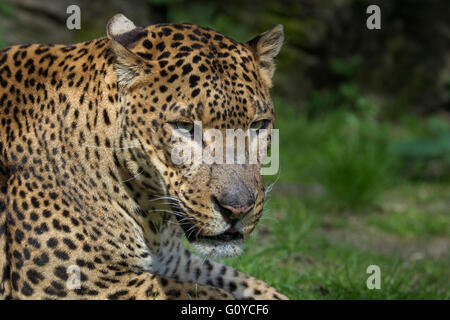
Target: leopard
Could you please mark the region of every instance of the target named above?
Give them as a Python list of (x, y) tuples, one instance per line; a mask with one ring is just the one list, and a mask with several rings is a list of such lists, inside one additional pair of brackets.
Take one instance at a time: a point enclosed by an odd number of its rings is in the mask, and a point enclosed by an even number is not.
[[(238, 163), (176, 163), (173, 158), (174, 145), (183, 137), (194, 148), (209, 146), (212, 142), (206, 136), (199, 142), (191, 137), (198, 121), (202, 126), (224, 132), (229, 129), (253, 130), (257, 134), (264, 131), (269, 141), (273, 133), (275, 114), (270, 92), (278, 54), (284, 41), (283, 25), (277, 25), (243, 44), (211, 29), (188, 23), (163, 23), (140, 27), (122, 14), (116, 14), (107, 23), (105, 37), (75, 44), (36, 44), (14, 45), (0, 50), (0, 299), (134, 299), (138, 300), (243, 299), (268, 300), (289, 298), (267, 283), (229, 266), (215, 258), (239, 256), (262, 214), (266, 189), (261, 172), (262, 161)], [(251, 154), (254, 141), (247, 135), (245, 154)]]

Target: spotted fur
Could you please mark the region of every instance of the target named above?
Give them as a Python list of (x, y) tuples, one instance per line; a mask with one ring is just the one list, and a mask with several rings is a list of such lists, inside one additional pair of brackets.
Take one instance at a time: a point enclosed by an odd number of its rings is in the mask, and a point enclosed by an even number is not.
[[(73, 45), (22, 45), (9, 47), (0, 52), (0, 297), (10, 299), (280, 299), (287, 298), (263, 282), (229, 267), (191, 253), (183, 247), (183, 233), (195, 245), (202, 236), (214, 236), (230, 226), (221, 204), (240, 214), (235, 228), (245, 237), (253, 230), (263, 208), (264, 188), (258, 165), (174, 165), (170, 160), (172, 121), (202, 121), (204, 126), (217, 129), (236, 128), (248, 129), (252, 122), (261, 118), (268, 119), (270, 129), (275, 115), (269, 93), (274, 63), (283, 39), (282, 27), (278, 26), (243, 45), (212, 30), (189, 24), (154, 25), (144, 28), (137, 27), (121, 14), (110, 20), (108, 37)], [(227, 254), (240, 251), (240, 245), (232, 241), (204, 240), (203, 245), (207, 254), (223, 255), (216, 248), (224, 248)], [(70, 279), (69, 269), (74, 266), (80, 269), (81, 286), (71, 289), (66, 285)], [(254, 207), (242, 216), (241, 207), (250, 203)]]

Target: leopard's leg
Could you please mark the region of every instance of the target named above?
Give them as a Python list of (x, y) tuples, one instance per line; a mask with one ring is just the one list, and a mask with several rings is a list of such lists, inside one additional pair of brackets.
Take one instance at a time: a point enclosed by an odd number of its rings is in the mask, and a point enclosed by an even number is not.
[[(13, 299), (69, 299), (73, 300), (84, 299), (115, 300), (119, 299), (146, 300), (205, 300), (209, 299), (220, 300), (229, 300), (234, 299), (233, 295), (221, 289), (212, 286), (202, 285), (186, 282), (182, 282), (172, 278), (157, 275), (153, 275), (147, 272), (138, 273), (132, 272), (123, 272), (109, 277), (109, 281), (105, 281), (105, 278), (99, 277), (98, 272), (89, 273), (87, 272), (83, 275), (91, 281), (81, 281), (78, 285), (71, 285), (60, 281), (55, 277), (42, 280), (39, 288), (34, 288), (32, 294), (19, 290), (15, 291), (13, 295)], [(16, 280), (15, 285), (20, 288), (25, 287), (22, 280)]]
[(183, 248), (180, 254), (180, 261), (175, 269), (170, 270), (167, 275), (172, 277), (176, 277), (183, 281), (198, 283), (204, 285), (210, 285), (224, 290), (230, 293), (237, 299), (255, 299), (259, 300), (274, 299), (280, 299), (284, 300), (288, 298), (275, 289), (264, 282), (248, 275), (233, 268), (217, 262), (202, 258), (194, 254)]
[[(127, 299), (150, 300), (205, 300), (209, 299), (220, 300), (225, 300), (235, 299), (232, 295), (225, 291), (212, 286), (199, 285), (187, 282), (182, 282), (172, 278), (152, 274), (145, 272), (140, 274), (132, 273), (127, 273), (113, 277), (117, 282), (101, 291), (99, 295), (94, 298), (103, 299)], [(80, 297), (76, 289), (74, 295)]]
[[(115, 300), (119, 299), (123, 300), (127, 299), (138, 300), (205, 300), (210, 299), (219, 300), (229, 300), (234, 299), (233, 295), (221, 289), (212, 286), (183, 282), (172, 278), (151, 274), (147, 272), (138, 272), (122, 271), (105, 277), (95, 271), (91, 273), (87, 272), (83, 276), (91, 280), (88, 282), (82, 281), (76, 284), (69, 279), (65, 284), (62, 281), (58, 287), (50, 284), (44, 292), (36, 292), (36, 296), (23, 295), (19, 292), (15, 292), (14, 299), (88, 299)], [(44, 288), (47, 284), (42, 283)], [(120, 268), (113, 268), (117, 270)]]
[(161, 234), (162, 239), (166, 242), (166, 249), (162, 249), (155, 257), (154, 269), (151, 271), (154, 273), (177, 279), (181, 281), (197, 283), (201, 285), (210, 285), (224, 290), (230, 293), (237, 299), (288, 299), (286, 296), (264, 282), (237, 270), (231, 267), (193, 254), (184, 247), (182, 239), (182, 230), (175, 224), (169, 224), (170, 227), (176, 228), (177, 232), (168, 227)]

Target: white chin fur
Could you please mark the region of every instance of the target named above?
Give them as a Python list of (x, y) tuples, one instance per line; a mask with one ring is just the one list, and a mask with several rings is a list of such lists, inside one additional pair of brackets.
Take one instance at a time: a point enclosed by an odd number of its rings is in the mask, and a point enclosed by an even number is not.
[(243, 248), (244, 242), (242, 239), (238, 240), (226, 241), (227, 242), (207, 240), (202, 239), (202, 240), (197, 241), (190, 244), (200, 255), (208, 257), (217, 258), (222, 258), (238, 256), (243, 252)]

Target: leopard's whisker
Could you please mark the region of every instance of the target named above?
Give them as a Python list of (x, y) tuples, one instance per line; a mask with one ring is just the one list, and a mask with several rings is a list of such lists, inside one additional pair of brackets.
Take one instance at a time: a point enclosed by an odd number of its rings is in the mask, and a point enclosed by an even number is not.
[(138, 173), (134, 176), (128, 179), (120, 181), (122, 182), (122, 183), (130, 181), (135, 179), (145, 171), (142, 171)]
[(158, 197), (155, 197), (157, 198), (146, 200), (149, 202), (151, 202), (161, 200), (171, 200), (181, 202), (180, 200), (172, 197), (166, 196), (162, 196)]
[(265, 196), (268, 196), (269, 194), (272, 190), (274, 186), (278, 181), (280, 177), (280, 170), (277, 175), (277, 177), (273, 183), (269, 184), (266, 188), (264, 192)]

